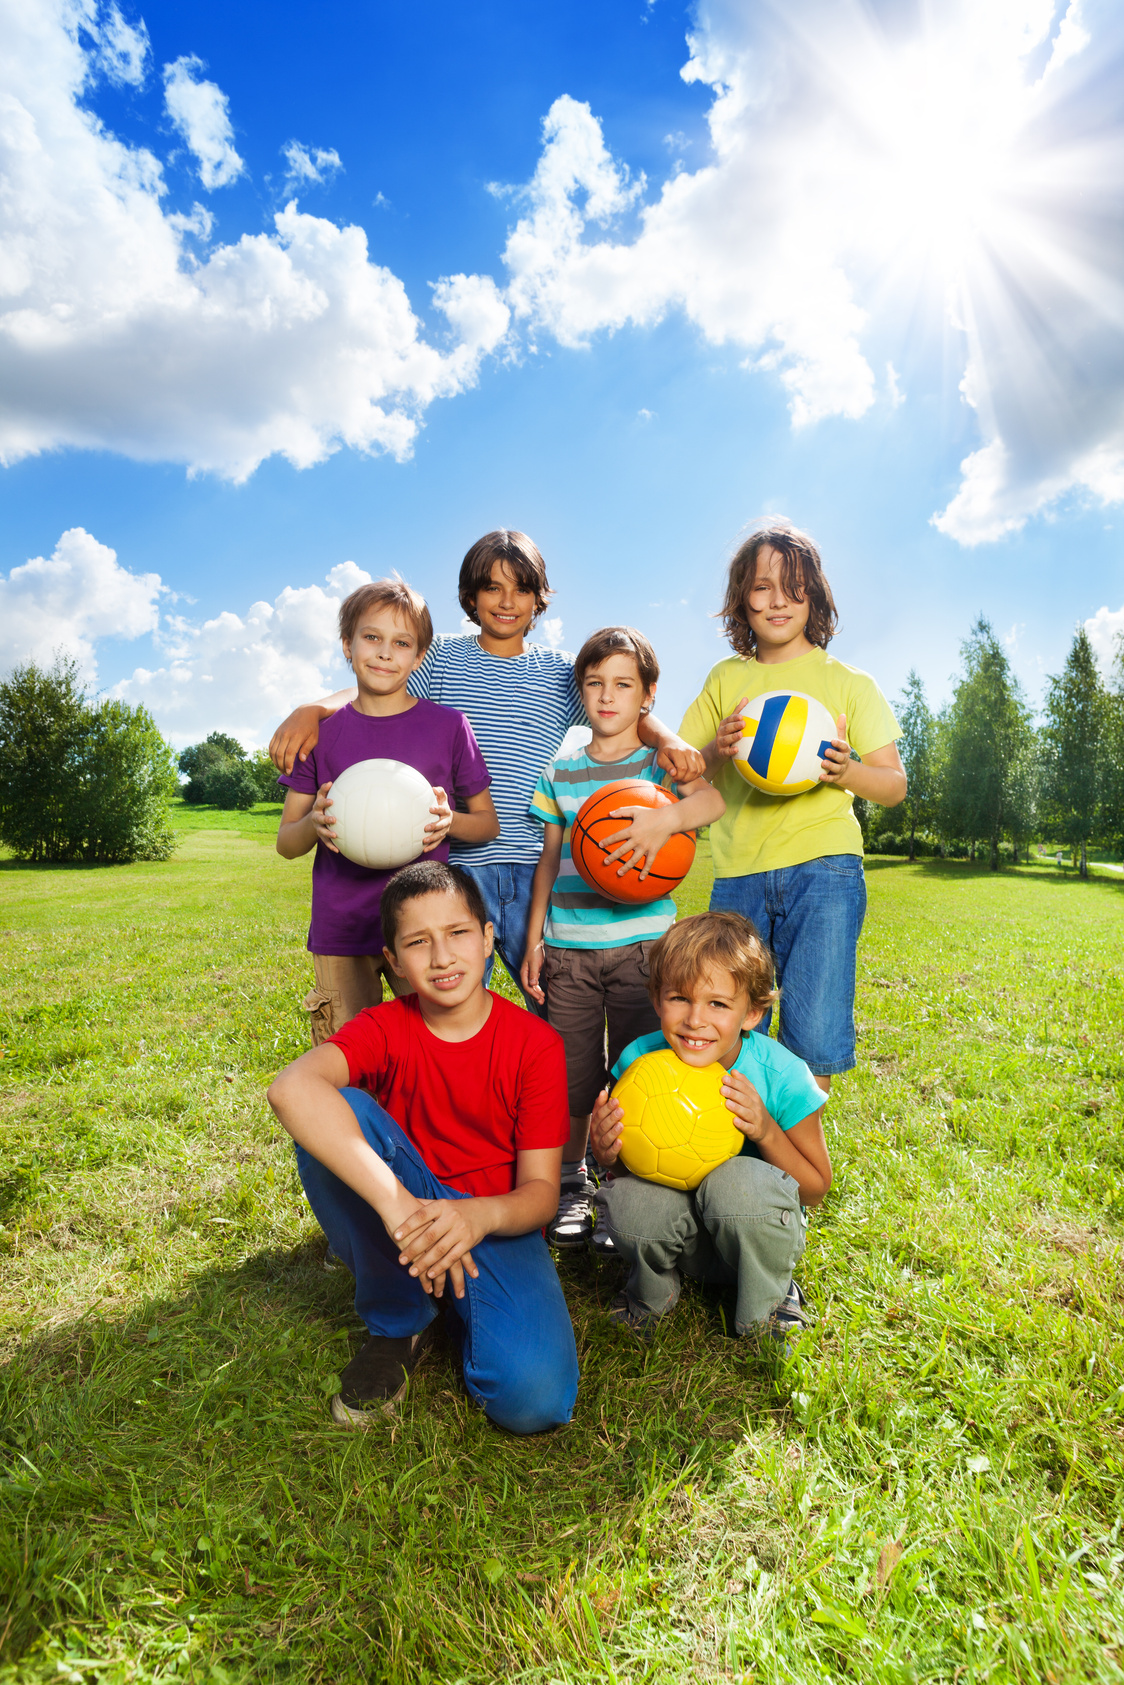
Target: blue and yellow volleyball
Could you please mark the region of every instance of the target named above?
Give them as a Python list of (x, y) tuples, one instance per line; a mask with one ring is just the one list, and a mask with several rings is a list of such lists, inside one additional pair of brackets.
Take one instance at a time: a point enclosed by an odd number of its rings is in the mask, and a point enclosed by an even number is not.
[(819, 784), (822, 760), (836, 732), (836, 722), (821, 702), (801, 692), (773, 691), (754, 698), (743, 712), (744, 732), (733, 761), (738, 772), (751, 786), (773, 796), (787, 797), (807, 792)]

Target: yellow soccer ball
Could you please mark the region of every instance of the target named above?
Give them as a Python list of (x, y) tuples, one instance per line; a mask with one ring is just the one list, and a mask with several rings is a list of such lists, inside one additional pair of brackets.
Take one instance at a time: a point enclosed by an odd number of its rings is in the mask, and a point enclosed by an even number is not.
[(739, 1153), (746, 1137), (737, 1128), (720, 1091), (726, 1071), (718, 1062), (701, 1069), (687, 1065), (668, 1048), (638, 1057), (619, 1080), (613, 1092), (624, 1111), (620, 1156), (626, 1168), (641, 1178), (684, 1191), (695, 1188), (711, 1170)]
[(734, 757), (734, 766), (744, 779), (754, 787), (773, 796), (787, 797), (804, 793), (819, 786), (822, 760), (837, 730), (836, 722), (819, 700), (800, 692), (775, 691), (756, 696), (743, 711), (744, 733)]

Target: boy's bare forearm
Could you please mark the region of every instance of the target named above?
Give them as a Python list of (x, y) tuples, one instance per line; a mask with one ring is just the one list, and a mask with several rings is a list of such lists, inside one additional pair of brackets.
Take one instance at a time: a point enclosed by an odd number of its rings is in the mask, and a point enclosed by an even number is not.
[(824, 1178), (819, 1169), (799, 1151), (784, 1130), (770, 1118), (769, 1126), (754, 1143), (765, 1160), (790, 1175), (799, 1185), (801, 1205), (817, 1206), (827, 1194), (830, 1184)]
[(904, 800), (907, 789), (907, 780), (904, 772), (892, 767), (869, 766), (853, 760), (843, 781), (843, 787), (855, 796), (887, 808), (896, 807)]
[[(366, 1141), (353, 1110), (342, 1097), (335, 1083), (299, 1060), (278, 1075), (266, 1096), (277, 1118), (296, 1142), (367, 1202), (389, 1228), (418, 1204)], [(325, 1064), (324, 1049), (316, 1049), (312, 1055), (303, 1056)], [(334, 1047), (328, 1054), (337, 1056), (347, 1080), (346, 1062)]]
[(507, 1194), (481, 1197), (472, 1202), (477, 1209), (477, 1222), (481, 1235), (492, 1234), (504, 1237), (517, 1237), (540, 1229), (554, 1217), (558, 1207), (559, 1187), (541, 1178), (525, 1182)]
[(449, 835), (463, 842), (475, 844), (491, 841), (500, 834), (500, 822), (495, 814), (455, 812), (450, 826)]
[(311, 813), (298, 820), (289, 822), (284, 822), (280, 825), (276, 842), (276, 850), (283, 857), (289, 859), (299, 858), (314, 848), (318, 840)]

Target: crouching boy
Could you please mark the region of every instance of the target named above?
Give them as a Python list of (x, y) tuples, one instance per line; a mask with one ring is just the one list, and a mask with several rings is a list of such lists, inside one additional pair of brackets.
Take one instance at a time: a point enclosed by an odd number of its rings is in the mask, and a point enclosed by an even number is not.
[(575, 1403), (578, 1375), (572, 1324), (541, 1229), (558, 1207), (562, 1147), (570, 1131), (562, 1040), (545, 1023), (482, 986), (493, 937), (478, 888), (466, 873), (450, 865), (425, 861), (399, 871), (382, 893), (381, 914), (388, 963), (414, 993), (369, 1008), (281, 1072), (268, 1091), (270, 1104), (297, 1144), (298, 1167), (307, 1197), (333, 1249), (356, 1277), (355, 1307), (370, 1336), (345, 1370), (331, 1412), (340, 1425), (364, 1425), (372, 1413), (400, 1399), (432, 1331), (442, 1296), (449, 1306), (448, 1327), (461, 1352), (466, 1387), (495, 1423), (516, 1433), (532, 1433), (567, 1423)]
[(721, 1090), (736, 1124), (746, 1138), (740, 1154), (715, 1168), (689, 1193), (646, 1181), (617, 1167), (624, 1116), (620, 1104), (603, 1090), (591, 1117), (591, 1141), (599, 1163), (616, 1168), (596, 1195), (615, 1247), (631, 1267), (626, 1286), (609, 1307), (614, 1319), (643, 1335), (676, 1306), (683, 1275), (736, 1286), (736, 1331), (743, 1335), (764, 1331), (783, 1343), (807, 1325), (803, 1296), (792, 1275), (805, 1243), (804, 1207), (821, 1202), (831, 1184), (831, 1165), (822, 1127), (823, 1096), (805, 1062), (765, 1035), (751, 1033), (775, 1001), (772, 959), (749, 921), (735, 913), (713, 912), (682, 919), (655, 944), (650, 953), (650, 991), (662, 1028), (629, 1044), (612, 1070), (617, 1080), (640, 1055), (669, 1047), (685, 1065), (702, 1068), (717, 1062), (727, 1070)]

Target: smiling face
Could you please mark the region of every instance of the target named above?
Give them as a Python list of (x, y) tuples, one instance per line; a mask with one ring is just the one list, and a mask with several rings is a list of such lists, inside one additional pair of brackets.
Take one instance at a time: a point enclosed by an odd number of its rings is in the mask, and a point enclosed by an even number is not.
[(747, 619), (756, 639), (757, 658), (764, 661), (795, 658), (808, 652), (814, 647), (805, 636), (810, 610), (807, 594), (801, 602), (785, 592), (781, 578), (784, 557), (769, 545), (763, 545), (757, 555), (752, 578), (745, 591), (744, 604)]
[(595, 737), (613, 737), (629, 731), (633, 733), (644, 710), (653, 703), (656, 687), (646, 692), (634, 656), (626, 653), (614, 653), (586, 671), (580, 686), (582, 699)]
[(535, 617), (536, 595), (532, 588), (519, 583), (509, 562), (497, 560), (491, 564), (490, 582), (479, 588), (473, 601), (476, 615), (482, 634), (501, 643), (513, 640), (521, 641), (531, 626)]
[(493, 949), (493, 926), (489, 923), (482, 927), (469, 911), (461, 895), (447, 889), (419, 896), (403, 903), (399, 911), (394, 950), (384, 950), (396, 973), (408, 981), (422, 1001), (443, 1008), (463, 1006), (482, 986), (486, 962)]
[(397, 610), (388, 606), (374, 605), (360, 615), (351, 638), (343, 640), (344, 654), (351, 662), (360, 696), (386, 697), (404, 689), (410, 674), (421, 665), (425, 652), (419, 652), (417, 633), (408, 620)]
[(748, 991), (738, 988), (732, 975), (720, 966), (706, 971), (691, 983), (662, 990), (657, 1006), (662, 1033), (672, 1049), (683, 1062), (695, 1068), (703, 1068), (717, 1062), (730, 1069), (739, 1054), (742, 1034), (753, 1030), (763, 1015), (763, 1008), (750, 1006)]

